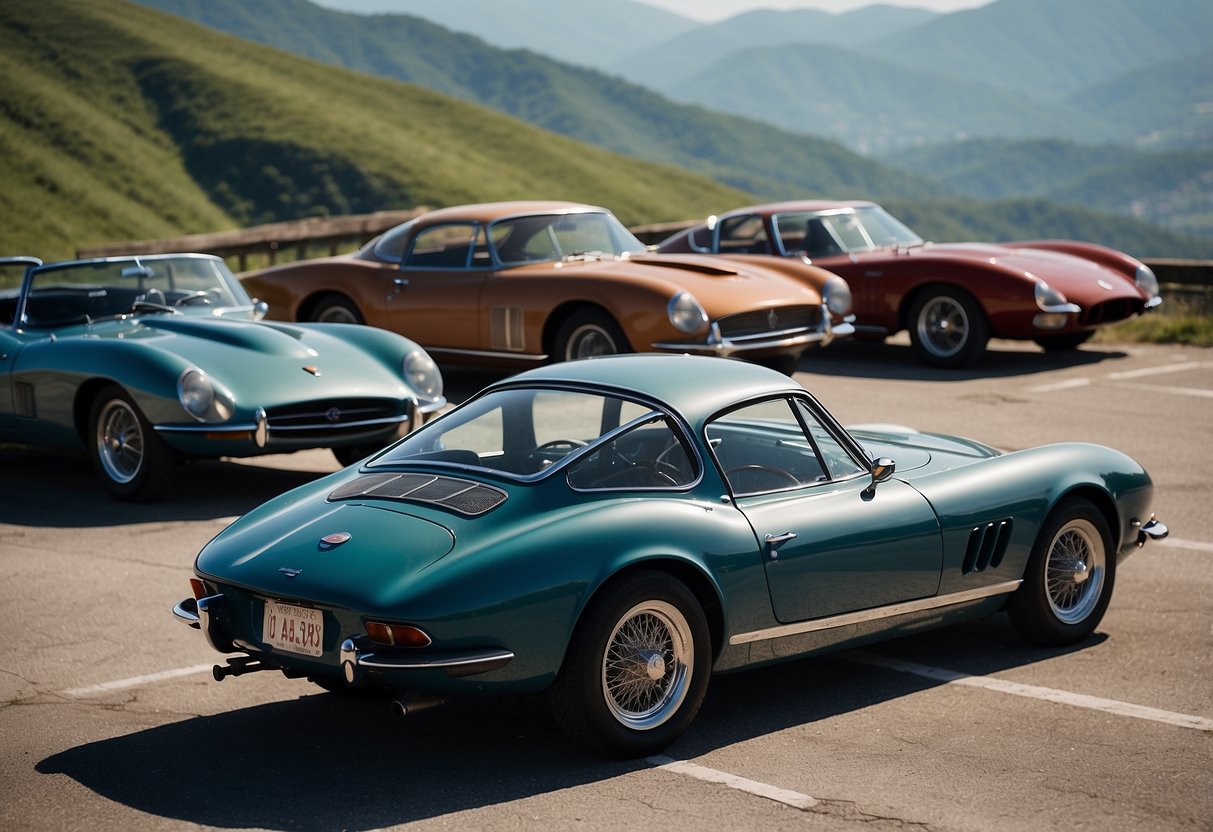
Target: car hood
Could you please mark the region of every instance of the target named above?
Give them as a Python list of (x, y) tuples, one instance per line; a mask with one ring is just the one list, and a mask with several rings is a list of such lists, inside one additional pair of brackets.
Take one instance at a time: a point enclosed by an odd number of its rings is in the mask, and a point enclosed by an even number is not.
[(784, 274), (781, 270), (752, 263), (743, 263), (705, 255), (686, 255), (646, 254), (617, 258), (574, 260), (518, 268), (535, 269), (568, 276), (578, 274), (606, 276), (613, 280), (647, 281), (665, 291), (684, 290), (692, 293), (712, 317), (753, 307), (766, 308), (788, 305), (819, 304), (821, 295), (810, 284)]
[(1038, 278), (1064, 293), (1072, 301), (1085, 304), (1125, 296), (1141, 296), (1132, 278), (1122, 272), (1086, 258), (1063, 252), (1016, 244), (966, 243), (936, 244), (932, 243), (912, 249), (910, 256), (915, 259), (928, 258), (960, 261), (998, 269), (1023, 276), (1027, 279)]
[(251, 516), (239, 520), (208, 544), (198, 556), (196, 566), (200, 573), (272, 596), (302, 598), (323, 605), (373, 612), (389, 610), (412, 579), (452, 551), (455, 539), (450, 529), (402, 509), (379, 504), (328, 502), (311, 497), (279, 511)]
[(849, 433), (865, 449), (870, 459), (888, 457), (896, 461), (896, 472), (900, 475), (912, 471), (919, 473), (932, 473), (1000, 455), (1000, 451), (977, 441), (943, 434), (918, 432), (912, 428), (897, 425), (856, 425), (848, 428)]
[(412, 395), (404, 380), (402, 368), (380, 360), (361, 347), (344, 341), (321, 326), (310, 327), (214, 317), (144, 316), (138, 319), (95, 326), (90, 335), (167, 352), (204, 370), (211, 378), (232, 392), (241, 411), (315, 399), (390, 395), (398, 398)]

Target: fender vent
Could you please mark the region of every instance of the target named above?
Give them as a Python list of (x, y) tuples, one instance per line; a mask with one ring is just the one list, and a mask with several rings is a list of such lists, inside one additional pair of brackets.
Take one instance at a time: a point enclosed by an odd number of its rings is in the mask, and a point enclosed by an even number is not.
[(970, 534), (962, 568), (962, 574), (969, 574), (976, 571), (983, 571), (989, 568), (997, 568), (1001, 563), (1009, 543), (1012, 524), (1012, 519), (1005, 519), (974, 528)]
[(458, 478), (425, 474), (408, 474), (385, 473), (361, 476), (330, 493), (327, 499), (333, 501), (361, 498), (379, 499), (429, 504), (447, 508), (467, 516), (474, 516), (485, 513), (505, 501), (507, 496), (504, 491), (473, 481)]

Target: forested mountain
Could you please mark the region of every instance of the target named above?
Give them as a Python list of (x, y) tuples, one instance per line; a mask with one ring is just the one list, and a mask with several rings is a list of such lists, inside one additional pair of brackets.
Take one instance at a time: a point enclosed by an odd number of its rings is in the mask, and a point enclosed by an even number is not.
[(67, 257), (82, 245), (218, 230), (274, 220), (511, 198), (561, 198), (607, 205), (631, 223), (697, 216), (752, 197), (701, 176), (620, 156), (537, 129), (507, 116), (415, 86), (357, 73), (262, 47), (123, 0), (7, 0), (0, 7), (0, 152), (1, 253)]
[(815, 194), (857, 193), (872, 196), (941, 194), (940, 187), (859, 155), (835, 142), (775, 128), (767, 124), (675, 103), (649, 90), (591, 70), (570, 66), (528, 51), (496, 49), (471, 36), (457, 34), (414, 17), (394, 15), (372, 17), (334, 12), (301, 0), (141, 0), (149, 5), (252, 40), (319, 60), (414, 83), (493, 108), (549, 130), (642, 159), (676, 165), (711, 176), (729, 185), (774, 199)]

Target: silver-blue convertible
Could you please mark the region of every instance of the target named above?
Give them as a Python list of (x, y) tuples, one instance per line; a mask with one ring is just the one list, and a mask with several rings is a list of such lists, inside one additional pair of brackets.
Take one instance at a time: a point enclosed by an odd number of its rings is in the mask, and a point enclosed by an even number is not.
[(401, 692), (394, 705), (402, 713), (457, 694), (547, 694), (558, 719), (578, 740), (612, 754), (645, 755), (666, 745), (690, 726), (712, 675), (1006, 612), (1025, 638), (1044, 645), (1073, 643), (1093, 632), (1108, 606), (1120, 560), (1165, 529), (1150, 513), (1151, 479), (1133, 459), (1106, 447), (1071, 442), (1004, 454), (979, 442), (907, 430), (844, 430), (806, 390), (779, 372), (728, 359), (638, 354), (562, 363), (503, 380), (369, 460), (274, 499), (231, 525), (198, 554), (191, 595), (173, 609), (177, 618), (201, 630), (212, 647), (230, 656), (215, 678), (273, 669), (335, 691), (374, 687)]

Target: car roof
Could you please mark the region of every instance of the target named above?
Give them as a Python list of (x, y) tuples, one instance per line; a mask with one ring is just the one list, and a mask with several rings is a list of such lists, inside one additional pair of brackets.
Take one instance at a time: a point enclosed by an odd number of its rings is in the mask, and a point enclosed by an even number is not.
[(653, 353), (607, 356), (559, 363), (527, 371), (493, 386), (524, 386), (531, 383), (563, 383), (608, 388), (649, 398), (663, 403), (695, 425), (718, 411), (740, 401), (772, 394), (803, 391), (801, 387), (784, 374), (756, 364), (737, 359)]
[(581, 203), (551, 200), (517, 200), (511, 201), (462, 205), (436, 209), (425, 214), (415, 221), (420, 225), (430, 225), (456, 221), (488, 223), (506, 217), (523, 215), (582, 212), (608, 212), (603, 208)]

